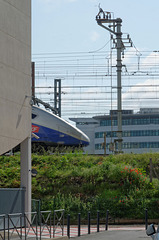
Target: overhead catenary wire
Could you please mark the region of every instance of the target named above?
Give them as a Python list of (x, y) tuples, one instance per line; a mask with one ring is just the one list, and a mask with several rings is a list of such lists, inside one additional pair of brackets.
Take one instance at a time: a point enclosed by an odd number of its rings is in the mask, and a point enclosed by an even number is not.
[[(77, 113), (83, 109), (87, 115), (88, 110), (87, 105), (92, 97), (93, 101), (91, 106), (95, 108), (94, 112), (98, 113), (98, 108), (101, 113), (100, 105), (104, 106), (103, 109), (103, 114), (112, 108), (115, 109), (116, 100), (115, 97), (117, 87), (116, 84), (116, 71), (115, 67), (116, 63), (116, 56), (112, 49), (112, 63), (110, 63), (110, 51), (99, 49), (93, 52), (51, 53), (33, 54), (33, 60), (35, 60), (36, 66), (35, 76), (36, 80), (36, 94), (37, 94), (47, 101), (50, 102), (54, 92), (47, 91), (48, 88), (52, 89), (54, 88), (53, 84), (54, 78), (62, 78), (62, 105), (67, 106), (64, 104), (69, 104), (71, 108), (77, 108)], [(125, 64), (127, 71), (123, 67), (122, 77), (123, 85), (122, 83), (123, 105), (124, 107), (129, 108), (139, 109), (139, 104), (136, 108), (135, 104), (140, 101), (142, 107), (144, 103), (147, 107), (146, 101), (152, 100), (154, 106), (156, 106), (158, 101), (159, 73), (159, 53), (156, 51), (144, 51), (140, 54), (134, 47), (135, 51), (126, 51), (124, 57)], [(62, 109), (62, 115), (65, 115), (66, 111), (66, 107)], [(82, 99), (84, 95), (90, 96), (85, 101)], [(93, 94), (99, 95), (100, 97), (93, 98)], [(129, 105), (132, 99), (134, 104)], [(104, 104), (102, 98), (106, 100), (105, 105)], [(138, 59), (138, 55), (140, 55), (140, 61)], [(127, 97), (123, 96), (127, 93)], [(139, 97), (135, 94), (141, 95)], [(113, 95), (111, 96), (111, 90)], [(82, 109), (78, 109), (79, 106)], [(48, 93), (48, 97), (46, 97)]]

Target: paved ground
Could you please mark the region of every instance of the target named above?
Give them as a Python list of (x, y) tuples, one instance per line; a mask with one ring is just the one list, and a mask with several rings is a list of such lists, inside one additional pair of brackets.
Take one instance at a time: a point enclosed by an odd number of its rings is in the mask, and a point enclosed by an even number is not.
[[(82, 236), (81, 235), (80, 240), (113, 240), (136, 240), (141, 239), (139, 240), (145, 239), (150, 240), (151, 238), (146, 235), (146, 231), (144, 230), (119, 230), (115, 231), (106, 231), (97, 233), (93, 233), (89, 235)], [(71, 239), (75, 240), (79, 239), (79, 237), (74, 237)]]
[[(108, 227), (108, 231), (105, 231), (105, 226), (100, 226), (100, 232), (97, 233), (97, 227), (95, 226), (91, 226), (91, 234), (88, 234), (88, 227), (83, 225), (80, 230), (81, 235), (79, 239), (78, 234), (78, 230), (77, 226), (71, 226), (70, 229), (70, 235), (71, 239), (90, 240), (135, 240), (140, 239), (140, 240), (144, 239), (151, 240), (151, 238), (146, 235), (145, 226), (143, 225), (132, 225), (118, 226), (120, 225), (112, 226), (111, 225)], [(35, 239), (36, 235), (40, 236), (40, 230), (38, 226), (38, 229), (37, 229), (33, 227), (31, 228), (26, 229), (27, 237), (31, 238), (33, 240)], [(50, 229), (51, 231), (51, 237), (53, 237), (53, 227), (52, 225), (51, 229), (46, 227), (47, 226), (43, 226), (41, 230), (42, 239), (46, 239), (50, 237)], [(56, 230), (55, 239), (62, 236), (62, 232), (60, 227), (59, 226)], [(63, 239), (67, 239), (67, 228), (65, 225), (63, 235), (66, 237)], [(10, 235), (15, 234), (15, 238), (17, 236), (17, 232), (14, 231), (14, 229), (10, 231)], [(22, 229), (23, 238), (25, 235), (25, 229)], [(20, 234), (21, 229), (18, 229)]]
[[(108, 231), (118, 231), (125, 230), (123, 231), (128, 230), (126, 231), (133, 230), (141, 230), (145, 231), (145, 226), (143, 225), (127, 225), (123, 226), (119, 225), (112, 225), (108, 226)], [(71, 226), (70, 231), (70, 235), (71, 239), (73, 237), (77, 237), (78, 235), (78, 230), (77, 226)], [(81, 226), (81, 230), (80, 232), (81, 236), (83, 235), (87, 235), (88, 233), (88, 227), (86, 226)], [(97, 227), (95, 226), (91, 226), (91, 234), (97, 232)], [(105, 226), (100, 226), (100, 232), (104, 231), (105, 233)], [(67, 235), (67, 231), (66, 226), (64, 230), (64, 235)]]

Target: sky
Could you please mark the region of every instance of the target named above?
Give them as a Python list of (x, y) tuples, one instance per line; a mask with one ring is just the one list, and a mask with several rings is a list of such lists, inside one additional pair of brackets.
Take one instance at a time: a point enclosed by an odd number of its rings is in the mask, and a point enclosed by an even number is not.
[(32, 54), (39, 53), (61, 52), (92, 51), (98, 49), (104, 45), (108, 40), (109, 36), (108, 32), (100, 27), (96, 22), (95, 18), (99, 10), (98, 5), (105, 11), (109, 11), (114, 13), (114, 18), (122, 18), (122, 33), (129, 33), (135, 46), (140, 49), (159, 50), (159, 33), (158, 29), (159, 17), (158, 11), (159, 7), (159, 1), (157, 0), (148, 1), (142, 0), (114, 0), (110, 1), (102, 0), (32, 0)]
[[(154, 75), (150, 76), (152, 72), (155, 73), (159, 62), (159, 54), (153, 51), (159, 51), (159, 33), (158, 29), (159, 17), (158, 11), (159, 7), (159, 0), (148, 1), (142, 0), (110, 0), (112, 1), (101, 0), (32, 0), (32, 59), (36, 62), (38, 56), (44, 63), (38, 69), (39, 79), (43, 77), (43, 83), (38, 83), (43, 85), (50, 84), (48, 79), (51, 73), (51, 69), (47, 65), (50, 60), (45, 56), (60, 56), (58, 54), (62, 54), (60, 59), (61, 63), (66, 65), (66, 62), (62, 62), (64, 54), (79, 53), (87, 53), (89, 57), (89, 63), (94, 66), (98, 64), (106, 67), (106, 71), (110, 71), (107, 65), (106, 55), (100, 62), (95, 54), (90, 59), (90, 53), (102, 53), (101, 51), (109, 49), (110, 35), (108, 31), (100, 27), (96, 21), (96, 16), (99, 11), (99, 6), (105, 11), (112, 12), (112, 16), (122, 19), (122, 34), (129, 34), (133, 43), (133, 49), (127, 49), (122, 63), (129, 67), (129, 74), (124, 73), (124, 68), (122, 83), (129, 86), (123, 90), (123, 108), (138, 110), (141, 107), (157, 107), (159, 102), (155, 100), (159, 98), (158, 93), (158, 87), (152, 87), (148, 88), (149, 85), (159, 85), (159, 77)], [(73, 66), (72, 68), (64, 69), (60, 66), (60, 68), (55, 65), (55, 59), (52, 65), (56, 73), (52, 71), (52, 77), (57, 77), (64, 78), (63, 85), (70, 85), (80, 84), (84, 86), (88, 81), (82, 74), (85, 62), (80, 60), (86, 56), (83, 54), (76, 62), (76, 71), (74, 61), (70, 62), (70, 67)], [(96, 85), (96, 91), (100, 92), (97, 85), (102, 85), (105, 80), (104, 77), (100, 77), (101, 70), (93, 68), (96, 73), (97, 77), (90, 75), (92, 85)], [(95, 107), (91, 105), (79, 110), (80, 103), (76, 101), (76, 109), (72, 108), (72, 112), (75, 111), (82, 113), (89, 109), (95, 115)], [(95, 93), (89, 94), (95, 90), (90, 88), (88, 90), (84, 89), (82, 91), (93, 99), (97, 99)], [(99, 109), (103, 109), (103, 105), (99, 103), (95, 106)], [(110, 109), (110, 98), (108, 102), (107, 113)], [(129, 51), (134, 51), (135, 58), (134, 59)], [(108, 94), (104, 96), (101, 92), (101, 98), (107, 98)], [(112, 103), (116, 109), (116, 99)], [(152, 99), (155, 91), (156, 99)], [(84, 96), (80, 93), (80, 100)], [(67, 55), (67, 62), (69, 58), (71, 55)], [(137, 86), (142, 85), (142, 90), (143, 91)], [(139, 100), (141, 96), (145, 100)], [(74, 92), (74, 96), (78, 94), (77, 92)], [(47, 66), (49, 70), (45, 71)], [(131, 99), (137, 98), (136, 101)], [(59, 58), (55, 58), (58, 62)], [(113, 65), (117, 64), (113, 61)], [(90, 66), (88, 71), (91, 71)], [(140, 53), (142, 57), (140, 60)], [(69, 94), (67, 93), (63, 98)], [(149, 68), (145, 67), (149, 65)]]

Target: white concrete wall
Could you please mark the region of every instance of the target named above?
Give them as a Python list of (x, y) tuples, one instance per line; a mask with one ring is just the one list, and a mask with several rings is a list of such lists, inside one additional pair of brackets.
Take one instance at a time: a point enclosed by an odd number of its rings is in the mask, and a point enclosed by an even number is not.
[(14, 147), (20, 143), (30, 135), (31, 129), (31, 114), (30, 97), (26, 97), (31, 95), (31, 0), (0, 0), (0, 155)]
[(90, 140), (90, 144), (86, 147), (83, 148), (84, 152), (90, 154), (94, 154), (95, 152), (95, 147), (94, 142), (95, 138), (94, 134), (95, 136), (95, 129), (99, 124), (100, 123), (96, 120), (92, 118), (70, 118), (71, 121), (76, 122), (76, 127), (86, 134), (89, 138)]
[(93, 154), (95, 153), (94, 140), (94, 133), (95, 135), (94, 131), (94, 127), (96, 126), (92, 125), (77, 125), (77, 129), (78, 128), (83, 132), (89, 137), (90, 141), (89, 145), (83, 148), (84, 152), (89, 154)]

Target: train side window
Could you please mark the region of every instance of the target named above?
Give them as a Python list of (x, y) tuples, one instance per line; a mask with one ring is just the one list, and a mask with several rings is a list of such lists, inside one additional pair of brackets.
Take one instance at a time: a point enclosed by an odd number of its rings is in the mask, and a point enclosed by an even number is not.
[(32, 113), (32, 119), (34, 119), (38, 116), (37, 115)]

